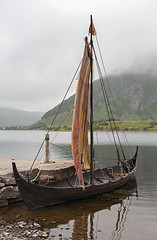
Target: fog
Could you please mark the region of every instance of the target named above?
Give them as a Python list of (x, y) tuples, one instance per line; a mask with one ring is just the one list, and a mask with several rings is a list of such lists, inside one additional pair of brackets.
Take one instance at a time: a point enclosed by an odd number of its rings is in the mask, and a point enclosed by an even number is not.
[[(144, 71), (155, 72), (157, 60), (157, 49), (156, 45), (157, 39), (157, 13), (156, 15), (157, 4), (157, 0), (63, 0), (0, 0), (0, 79), (1, 83), (0, 92), (0, 107), (4, 107), (32, 111), (46, 111), (52, 108), (61, 101), (65, 92), (82, 57), (84, 42), (84, 38), (88, 33), (90, 15), (92, 14), (107, 72), (108, 75), (127, 70), (143, 72)], [(76, 80), (70, 93), (70, 95), (75, 91), (77, 81)]]

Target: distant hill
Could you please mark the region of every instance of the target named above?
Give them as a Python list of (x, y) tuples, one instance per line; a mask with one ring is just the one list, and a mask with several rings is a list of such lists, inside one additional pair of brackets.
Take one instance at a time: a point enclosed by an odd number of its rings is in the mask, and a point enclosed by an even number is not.
[[(140, 74), (142, 73), (135, 73), (125, 72), (108, 78), (110, 86), (112, 92), (113, 100), (110, 102), (113, 108), (113, 102), (115, 103), (118, 114), (118, 117), (115, 110), (113, 110), (114, 114), (114, 118), (118, 120), (119, 116), (121, 120), (133, 120), (140, 121), (157, 119), (157, 75), (150, 73)], [(94, 81), (94, 120), (108, 120), (108, 115), (107, 117), (106, 109), (102, 92), (99, 80)], [(56, 122), (54, 126), (56, 127), (61, 126), (64, 121), (67, 117), (70, 112), (72, 111), (74, 103), (74, 95), (65, 101), (63, 106), (57, 118)], [(56, 107), (46, 112), (38, 123), (33, 126), (35, 127), (40, 127), (49, 126), (59, 106), (58, 104)], [(67, 126), (71, 126), (72, 118), (72, 113), (65, 124)], [(111, 98), (110, 91), (107, 86), (107, 90), (109, 94), (109, 98)]]
[(0, 127), (4, 127), (23, 126), (27, 126), (32, 124), (36, 122), (40, 119), (43, 114), (42, 112), (32, 112), (17, 110), (14, 109), (0, 108)]

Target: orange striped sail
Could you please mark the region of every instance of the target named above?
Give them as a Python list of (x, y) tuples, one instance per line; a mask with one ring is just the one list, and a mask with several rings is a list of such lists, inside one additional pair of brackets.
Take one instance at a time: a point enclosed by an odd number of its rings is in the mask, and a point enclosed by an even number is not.
[(80, 181), (83, 183), (82, 171), (81, 170), (82, 168), (81, 164), (82, 162), (83, 168), (90, 168), (89, 154), (88, 141), (88, 98), (89, 86), (90, 68), (89, 47), (87, 37), (85, 39), (85, 46), (84, 51), (83, 58), (79, 75), (76, 92), (75, 96), (74, 111), (73, 115), (72, 134), (72, 146), (73, 158), (75, 166), (76, 172)]

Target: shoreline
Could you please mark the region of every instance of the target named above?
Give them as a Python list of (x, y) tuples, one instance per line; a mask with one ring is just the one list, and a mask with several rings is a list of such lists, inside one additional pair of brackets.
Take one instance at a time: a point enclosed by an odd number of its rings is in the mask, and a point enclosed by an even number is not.
[[(148, 131), (142, 130), (126, 130), (122, 131), (118, 130), (119, 133), (126, 133), (128, 132), (135, 133), (133, 132), (138, 133), (157, 133), (157, 129), (155, 130), (146, 130)], [(47, 132), (47, 129), (0, 129), (0, 131), (43, 131)], [(48, 130), (51, 132), (70, 132), (73, 130)], [(106, 133), (107, 132), (112, 132), (109, 130), (95, 130), (92, 132), (102, 132)], [(89, 129), (88, 132), (90, 132)]]
[[(41, 162), (38, 161), (29, 175), (29, 179), (34, 182), (38, 182), (53, 181), (64, 178), (72, 176), (75, 172), (74, 164), (73, 160), (50, 160), (50, 162), (49, 163)], [(7, 206), (12, 203), (22, 201), (16, 182), (13, 175), (12, 165), (13, 159), (5, 158), (0, 158), (0, 207), (4, 207)], [(19, 171), (22, 176), (27, 176), (28, 171), (29, 171), (33, 161), (32, 159), (27, 159), (29, 160), (14, 160), (17, 166), (18, 171)]]
[[(111, 127), (113, 128), (113, 131), (128, 132), (157, 132), (157, 119), (153, 119), (155, 120), (149, 120), (143, 121), (139, 120), (132, 120), (130, 121), (126, 120), (119, 121), (121, 120), (116, 120), (114, 121), (115, 125), (111, 125), (112, 121), (106, 120), (97, 120), (93, 121), (93, 129), (94, 131), (103, 132), (109, 132), (111, 131)], [(39, 130), (47, 131), (48, 129), (47, 124), (44, 126), (39, 126), (36, 124), (32, 125), (26, 126), (16, 126), (10, 127), (6, 126), (4, 127), (0, 127), (0, 130), (30, 130), (34, 131)], [(53, 126), (50, 130), (49, 128), (50, 131), (59, 132), (57, 131), (64, 132), (71, 132), (72, 128), (72, 126), (70, 125), (68, 125), (61, 128), (60, 126)], [(116, 124), (116, 128), (115, 127)]]

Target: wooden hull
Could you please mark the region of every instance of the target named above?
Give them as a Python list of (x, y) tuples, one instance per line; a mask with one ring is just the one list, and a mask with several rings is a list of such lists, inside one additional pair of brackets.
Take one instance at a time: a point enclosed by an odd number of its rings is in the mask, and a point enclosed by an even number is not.
[[(39, 208), (47, 206), (59, 204), (65, 202), (81, 199), (108, 192), (120, 187), (127, 183), (130, 179), (134, 177), (134, 175), (136, 168), (136, 158), (134, 157), (133, 159), (126, 161), (123, 167), (115, 166), (109, 168), (99, 169), (95, 170), (93, 174), (94, 178), (94, 182), (92, 186), (89, 183), (90, 176), (89, 172), (84, 172), (83, 176), (85, 183), (84, 189), (77, 180), (77, 176), (76, 175), (63, 180), (50, 183), (46, 185), (39, 185), (30, 182), (21, 177), (17, 170), (15, 163), (13, 161), (13, 168), (14, 176), (22, 198), (29, 208), (33, 210)], [(126, 168), (127, 165), (127, 170)]]

